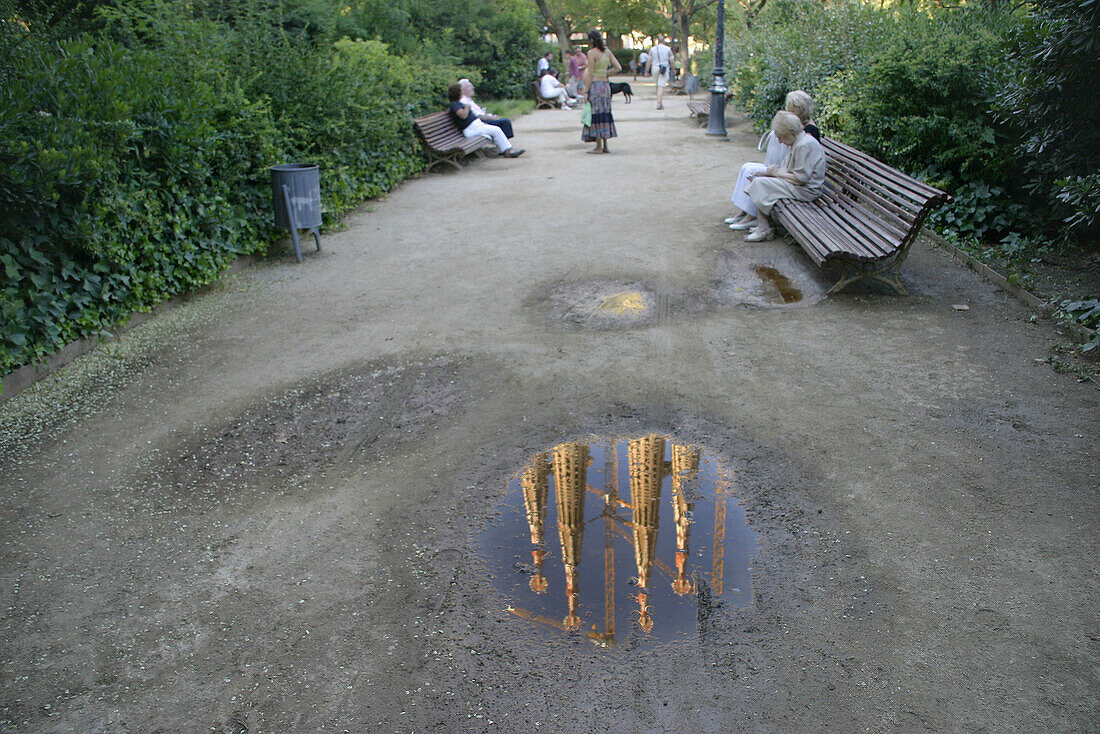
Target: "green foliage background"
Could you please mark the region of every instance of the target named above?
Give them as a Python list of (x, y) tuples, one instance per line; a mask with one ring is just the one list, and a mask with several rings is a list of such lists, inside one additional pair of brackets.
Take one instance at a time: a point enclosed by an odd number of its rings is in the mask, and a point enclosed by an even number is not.
[(0, 2), (0, 375), (45, 356), (77, 338), (91, 336), (169, 298), (212, 282), (240, 254), (263, 252), (279, 235), (272, 225), (269, 165), (288, 161), (319, 163), (326, 220), (338, 216), (423, 168), (412, 126), (412, 117), (446, 105), (446, 85), (466, 75), (485, 93), (522, 96), (538, 46), (533, 13), (522, 0), (472, 0), (468, 3), (419, 0), (364, 1), (340, 7), (321, 0), (117, 0), (113, 2)]
[(817, 121), (825, 134), (840, 139), (953, 194), (955, 203), (935, 213), (932, 222), (958, 236), (988, 243), (1039, 235), (1068, 244), (1096, 245), (1095, 228), (1100, 222), (1100, 108), (1095, 103), (1095, 59), (1100, 50), (1100, 0), (1053, 0), (1032, 6), (1003, 3), (965, 3), (947, 8), (938, 3), (909, 2), (890, 5), (854, 1), (771, 0), (748, 28), (734, 24), (727, 38), (727, 76), (737, 104), (764, 127), (790, 90), (805, 89), (818, 104)]

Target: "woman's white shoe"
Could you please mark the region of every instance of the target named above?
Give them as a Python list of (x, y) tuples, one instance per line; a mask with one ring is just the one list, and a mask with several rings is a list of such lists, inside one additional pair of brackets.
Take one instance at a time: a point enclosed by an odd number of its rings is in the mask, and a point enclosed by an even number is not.
[(774, 236), (774, 229), (762, 229), (758, 228), (746, 235), (745, 242), (761, 242), (771, 240)]

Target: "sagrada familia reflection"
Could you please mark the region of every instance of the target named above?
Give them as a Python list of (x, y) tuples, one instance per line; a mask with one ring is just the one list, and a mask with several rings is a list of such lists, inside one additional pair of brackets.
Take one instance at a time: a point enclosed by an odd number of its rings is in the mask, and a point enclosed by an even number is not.
[[(560, 620), (513, 606), (509, 611), (521, 617), (565, 631), (577, 631), (582, 627), (579, 577), (586, 523), (585, 500), (589, 494), (602, 499), (602, 512), (588, 522), (603, 521), (603, 551), (604, 623), (602, 631), (594, 625), (584, 634), (605, 647), (615, 644), (615, 603), (616, 543), (626, 542), (632, 545), (636, 574), (631, 582), (637, 589), (631, 600), (639, 627), (648, 635), (654, 628), (660, 615), (651, 600), (656, 575), (666, 578), (677, 597), (697, 594), (697, 574), (703, 574), (714, 596), (723, 594), (726, 503), (731, 493), (731, 477), (719, 482), (714, 492), (713, 546), (710, 569), (692, 569), (690, 546), (694, 505), (699, 496), (700, 450), (694, 446), (672, 443), (660, 435), (652, 434), (627, 441), (629, 496), (624, 500), (619, 491), (619, 454), (612, 446), (606, 453), (603, 471), (606, 486), (596, 487), (587, 484), (591, 460), (590, 446), (580, 443), (564, 443), (534, 457), (520, 476), (534, 570), (527, 584), (537, 594), (563, 593), (568, 613)], [(545, 527), (551, 477), (554, 485), (554, 497), (565, 582), (563, 589), (552, 589), (543, 571), (548, 555)], [(675, 553), (670, 565), (658, 556), (660, 503), (665, 478), (669, 479), (671, 514), (675, 528)], [(666, 447), (671, 458), (666, 462)]]

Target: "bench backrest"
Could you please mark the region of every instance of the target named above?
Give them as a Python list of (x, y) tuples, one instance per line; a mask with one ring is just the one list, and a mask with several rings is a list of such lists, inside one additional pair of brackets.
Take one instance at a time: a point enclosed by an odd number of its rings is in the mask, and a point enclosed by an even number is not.
[(455, 123), (449, 111), (444, 110), (414, 119), (415, 128), (424, 140), (433, 147), (445, 147), (462, 143), (466, 139)]
[(930, 210), (950, 201), (951, 197), (944, 192), (922, 183), (860, 151), (836, 140), (825, 137), (821, 140), (828, 159), (826, 175), (827, 196), (834, 199), (840, 197), (854, 201), (872, 212), (886, 225), (897, 232), (900, 245), (907, 244), (916, 234)]

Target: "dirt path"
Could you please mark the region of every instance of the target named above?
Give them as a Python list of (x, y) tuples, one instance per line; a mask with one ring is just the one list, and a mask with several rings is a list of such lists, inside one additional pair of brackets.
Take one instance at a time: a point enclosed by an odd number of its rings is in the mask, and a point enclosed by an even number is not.
[[(614, 103), (620, 133), (607, 156), (585, 155), (574, 111), (539, 111), (516, 121), (523, 158), (479, 161), (460, 174), (426, 174), (356, 215), (300, 266), (289, 255), (272, 259), (167, 312), (0, 407), (3, 651), (0, 723), (4, 731), (85, 732), (490, 731), (1095, 731), (1098, 711), (1097, 478), (1098, 392), (1043, 364), (1051, 334), (1020, 305), (927, 247), (917, 247), (903, 271), (910, 298), (866, 290), (824, 299), (829, 283), (797, 249), (780, 242), (751, 246), (720, 224), (738, 165), (756, 154), (751, 130), (734, 125), (731, 144), (708, 140), (688, 117), (682, 96), (655, 111), (653, 88), (638, 84), (633, 104)], [(699, 443), (736, 472), (738, 497), (757, 536), (750, 607), (718, 609), (694, 638), (658, 649), (603, 649), (545, 634), (508, 613), (471, 549), (509, 479), (532, 455), (565, 441), (650, 432)], [(788, 277), (804, 298), (785, 306), (752, 269), (770, 265)]]

